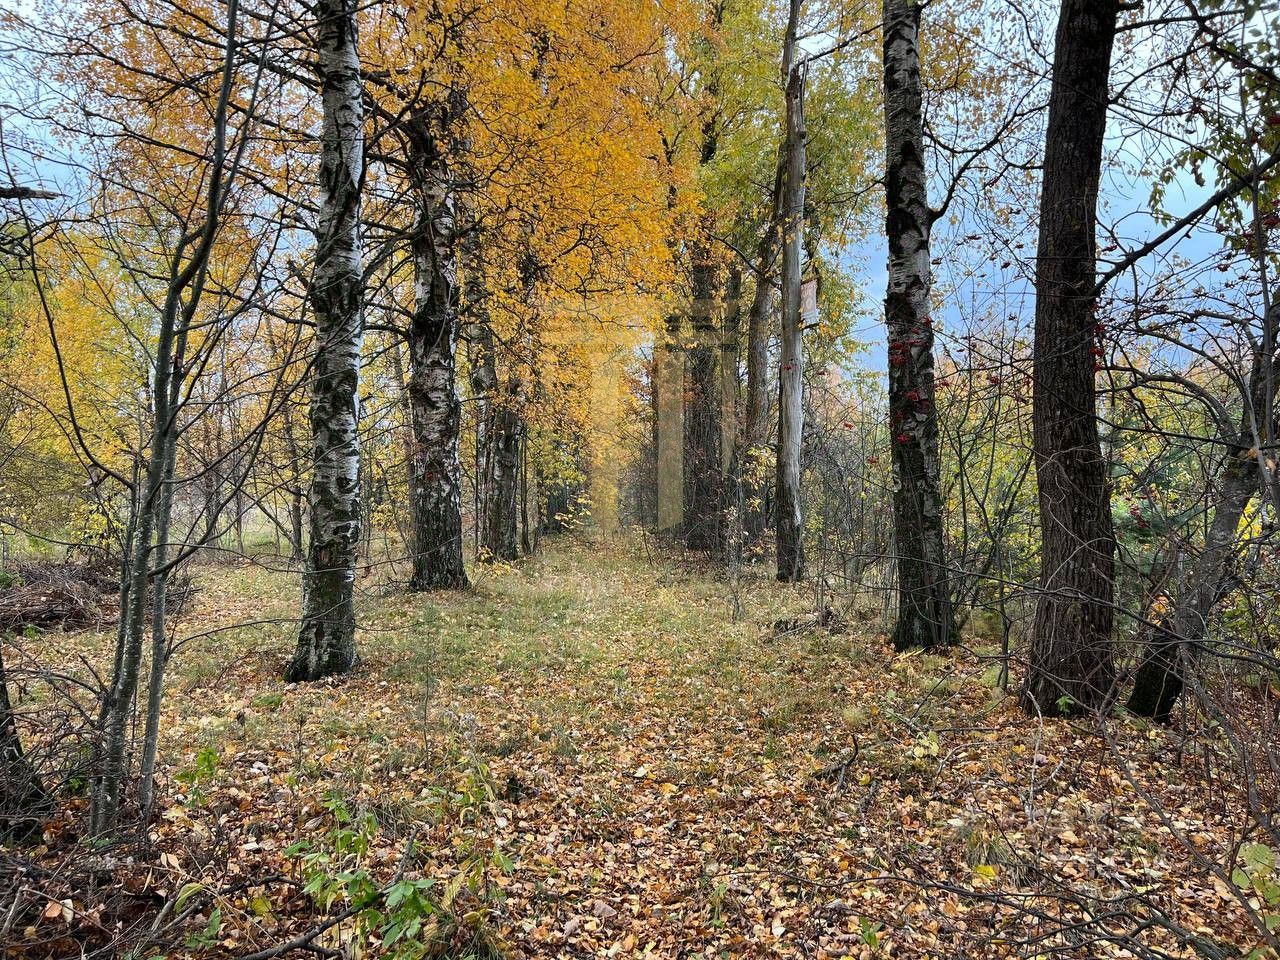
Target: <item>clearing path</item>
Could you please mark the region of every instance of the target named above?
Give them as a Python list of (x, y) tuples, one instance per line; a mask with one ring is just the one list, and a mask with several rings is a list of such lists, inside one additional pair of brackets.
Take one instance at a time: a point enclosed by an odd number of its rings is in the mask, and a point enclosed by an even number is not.
[[(265, 880), (274, 875), (299, 878), (340, 905), (355, 881), (433, 877), (441, 915), (415, 935), (455, 952), (515, 956), (659, 956), (948, 957), (1123, 954), (1059, 927), (1113, 897), (1113, 933), (1161, 911), (1185, 928), (1226, 940), (1244, 935), (1231, 913), (1232, 893), (1194, 874), (1097, 739), (1084, 728), (1030, 721), (995, 688), (996, 663), (972, 650), (949, 657), (892, 654), (872, 625), (774, 634), (774, 621), (812, 609), (809, 590), (777, 586), (764, 570), (750, 572), (737, 592), (743, 615), (734, 623), (731, 585), (627, 539), (600, 543), (561, 540), (519, 568), (480, 569), (471, 593), (407, 595), (368, 579), (358, 673), (344, 682), (287, 688), (277, 680), (294, 642), (288, 621), (192, 640), (175, 661), (162, 792), (183, 794), (156, 828), (171, 889), (194, 880), (225, 888), (228, 876), (245, 884), (222, 904), (221, 927), (205, 946), (214, 953), (240, 954), (277, 943), (324, 920), (325, 911), (296, 887)], [(248, 566), (207, 568), (177, 635), (294, 614), (295, 577)], [(1114, 731), (1140, 785), (1164, 798), (1188, 833), (1221, 831), (1230, 800), (1200, 792), (1191, 760), (1185, 769), (1168, 762), (1167, 733), (1121, 723)], [(336, 925), (315, 942), (332, 946), (363, 939), (367, 955), (382, 955), (376, 938), (354, 921)], [(1190, 950), (1160, 932), (1142, 935), (1180, 955)]]

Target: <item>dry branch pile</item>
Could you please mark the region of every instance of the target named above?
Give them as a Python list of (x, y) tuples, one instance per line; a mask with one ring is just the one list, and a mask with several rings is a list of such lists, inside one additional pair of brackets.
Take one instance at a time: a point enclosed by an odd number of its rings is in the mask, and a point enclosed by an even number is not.
[(30, 562), (18, 565), (17, 577), (12, 585), (0, 591), (0, 631), (20, 633), (30, 628), (41, 630), (98, 627), (115, 620), (118, 615), (118, 581), (103, 568), (91, 564)]

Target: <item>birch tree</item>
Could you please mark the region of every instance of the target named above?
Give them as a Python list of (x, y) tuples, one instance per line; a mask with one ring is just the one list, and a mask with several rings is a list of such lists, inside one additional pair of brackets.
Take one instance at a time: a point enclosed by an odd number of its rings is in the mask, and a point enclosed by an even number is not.
[(303, 588), (303, 620), (294, 657), (285, 671), (287, 681), (313, 680), (349, 671), (355, 660), (355, 612), (353, 592), (361, 523), (360, 508), (359, 387), (363, 325), (363, 280), (361, 246), (360, 197), (363, 172), (363, 103), (354, 6), (346, 0), (320, 0), (316, 8), (317, 51), (323, 111), (320, 177), (320, 213), (314, 272), (310, 294), (316, 322), (316, 353), (311, 397), (312, 476), (309, 494), (310, 534)]
[(463, 561), (460, 458), (461, 404), (456, 377), (456, 356), (460, 329), (458, 274), (458, 197), (450, 153), (448, 130), (461, 108), (461, 97), (456, 93), (443, 102), (419, 104), (405, 127), (406, 168), (417, 212), (410, 241), (414, 275), (414, 305), (407, 336), (410, 360), (409, 392), (414, 448), (411, 463), (411, 505), (413, 517), (414, 547), (410, 589), (464, 588), (468, 582)]
[(926, 181), (919, 48), (921, 5), (914, 0), (885, 0), (883, 65), (886, 162), (886, 235), (888, 242), (888, 285), (885, 301), (889, 370), (889, 411), (892, 446), (895, 555), (898, 578), (898, 613), (892, 640), (895, 649), (945, 646), (953, 641), (955, 629), (944, 544), (937, 413), (934, 377), (934, 335), (930, 299), (931, 288), (930, 235), (937, 213), (929, 207)]

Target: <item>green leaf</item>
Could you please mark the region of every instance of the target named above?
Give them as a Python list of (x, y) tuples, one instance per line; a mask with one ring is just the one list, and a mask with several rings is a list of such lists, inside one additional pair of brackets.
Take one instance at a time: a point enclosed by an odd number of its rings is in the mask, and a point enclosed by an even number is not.
[(1259, 843), (1248, 843), (1242, 849), (1242, 855), (1246, 869), (1251, 874), (1261, 872), (1271, 873), (1274, 869), (1276, 864), (1276, 854), (1269, 846)]
[(192, 881), (185, 884), (181, 889), (175, 902), (175, 909), (180, 911), (192, 895), (204, 889), (204, 884), (196, 881)]

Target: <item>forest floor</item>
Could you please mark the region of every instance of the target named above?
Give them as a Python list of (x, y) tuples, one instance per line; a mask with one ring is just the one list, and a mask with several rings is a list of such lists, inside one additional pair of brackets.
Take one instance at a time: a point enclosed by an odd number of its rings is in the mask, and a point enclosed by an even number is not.
[[(427, 877), (441, 916), (415, 936), (449, 943), (453, 956), (570, 957), (930, 957), (1127, 955), (1062, 926), (1109, 901), (1116, 931), (1160, 913), (1209, 940), (1249, 943), (1233, 890), (1195, 866), (1169, 830), (1207, 841), (1229, 829), (1235, 800), (1220, 784), (1209, 788), (1178, 733), (1117, 720), (1109, 743), (1088, 727), (1029, 719), (998, 688), (996, 650), (976, 646), (945, 656), (895, 655), (874, 623), (777, 632), (775, 622), (813, 609), (812, 589), (777, 586), (762, 568), (737, 585), (632, 536), (596, 542), (562, 538), (519, 566), (480, 568), (470, 592), (408, 595), (372, 575), (363, 581), (361, 661), (353, 677), (330, 683), (287, 687), (278, 680), (293, 646), (297, 575), (248, 562), (204, 567), (174, 635), (188, 638), (172, 664), (159, 787), (168, 804), (153, 829), (158, 857), (127, 882), (135, 893), (204, 901), (180, 956), (244, 955), (309, 930), (330, 914), (317, 901), (396, 879)], [(103, 661), (107, 634), (68, 634), (66, 653)], [(313, 941), (329, 948), (353, 942), (355, 923), (348, 920)], [(1181, 957), (1195, 951), (1158, 931), (1143, 935)], [(1153, 814), (1143, 794), (1161, 802), (1166, 818)], [(234, 622), (253, 625), (200, 635)]]

